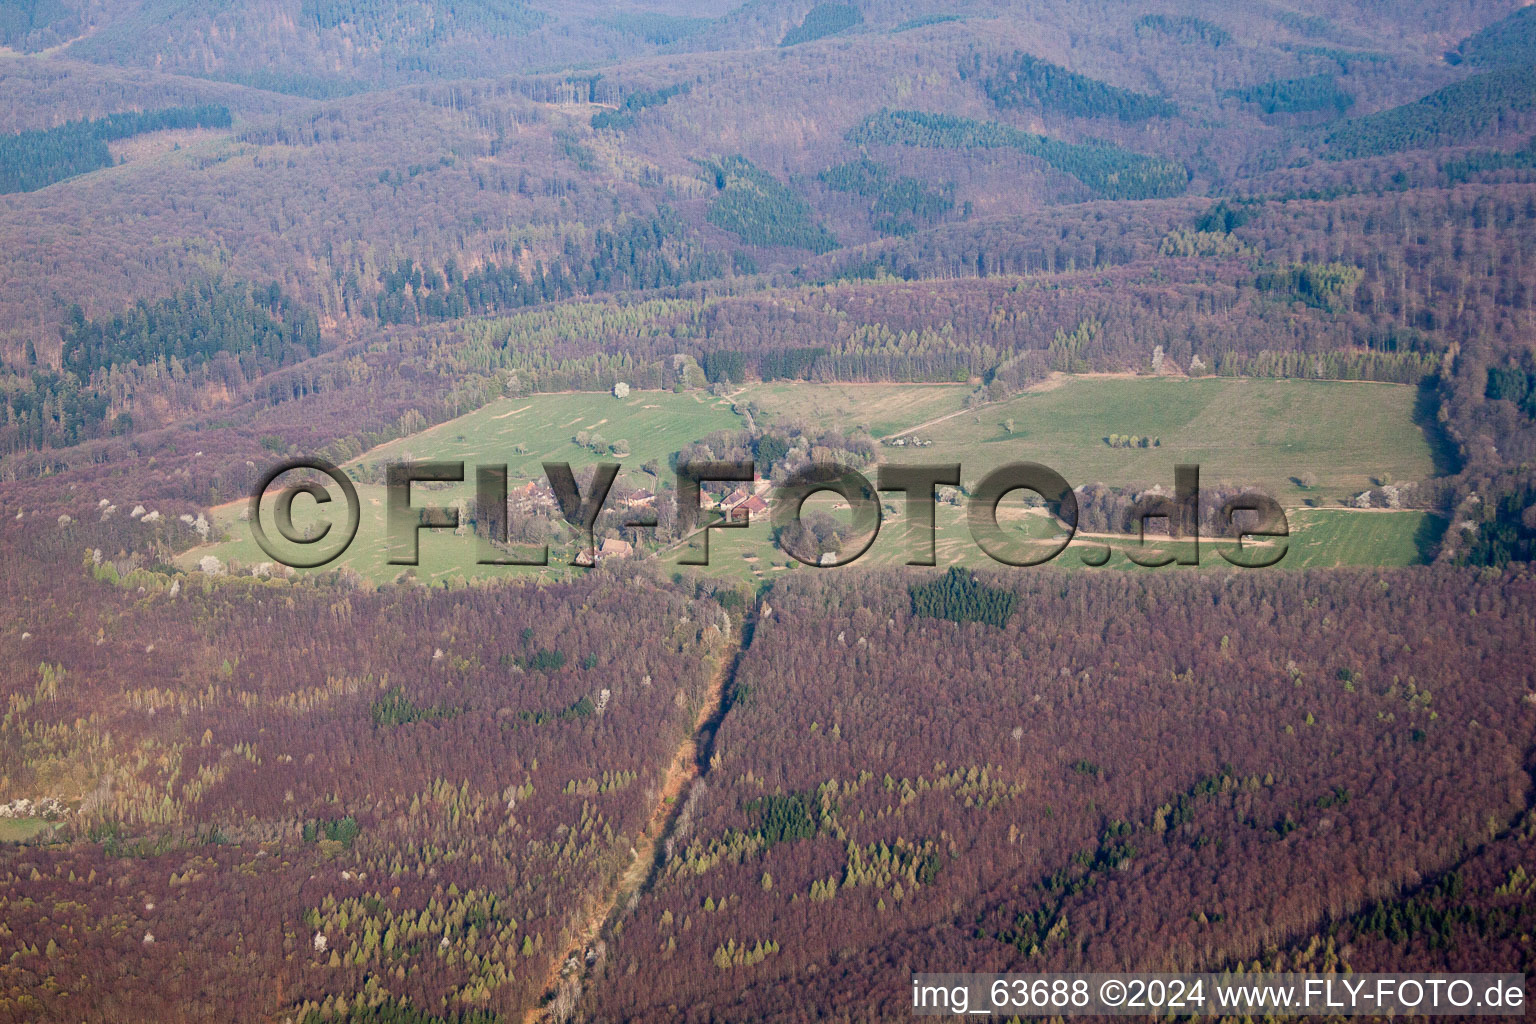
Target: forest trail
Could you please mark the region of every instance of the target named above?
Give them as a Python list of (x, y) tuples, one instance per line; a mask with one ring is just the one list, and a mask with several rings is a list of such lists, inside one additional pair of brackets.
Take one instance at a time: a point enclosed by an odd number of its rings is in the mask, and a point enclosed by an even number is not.
[(523, 1024), (533, 1024), (561, 1018), (553, 1008), (563, 991), (570, 989), (579, 994), (580, 986), (592, 969), (584, 958), (611, 919), (644, 887), (661, 864), (665, 840), (672, 834), (685, 803), (684, 795), (705, 770), (713, 750), (714, 735), (729, 708), (727, 697), (731, 682), (752, 638), (755, 613), (750, 613), (734, 629), (730, 644), (723, 649), (720, 664), (709, 682), (692, 731), (677, 748), (665, 772), (656, 802), (639, 836), (634, 840), (628, 865), (584, 909), (568, 943), (551, 963), (541, 999), (524, 1014)]

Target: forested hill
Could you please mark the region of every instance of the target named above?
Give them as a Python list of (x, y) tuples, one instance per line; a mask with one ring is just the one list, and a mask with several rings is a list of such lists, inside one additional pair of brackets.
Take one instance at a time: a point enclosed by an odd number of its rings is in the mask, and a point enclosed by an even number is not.
[[(671, 386), (679, 353), (719, 375), (973, 381), (997, 395), (1028, 377), (1020, 368), (1188, 373), (1361, 378), (1426, 385), (1463, 480), (1436, 494), (1447, 511), (1481, 485), (1502, 493), (1536, 444), (1536, 429), (1505, 381), (1532, 326), (1532, 261), (1505, 258), (1531, 245), (1536, 97), (1529, 80), (1530, 16), (1517, 6), (1438, 3), (1317, 10), (1194, 4), (1174, 13), (1101, 4), (975, 4), (943, 12), (914, 3), (716, 5), (640, 13), (584, 3), (280, 0), (229, 10), (171, 0), (79, 6), (60, 0), (6, 26), (13, 53), (0, 59), (10, 133), (0, 138), (1, 248), (0, 443), (20, 477), (100, 462), (92, 445), (253, 403), (300, 400), (322, 438), (357, 417), (329, 410), (345, 388), (418, 395), (367, 430), (372, 437), (409, 409), (429, 415), (508, 388), (606, 387), (620, 377)], [(193, 318), (187, 292), (220, 296), (213, 333), (157, 351), (154, 326), (119, 345), (82, 346), (168, 301)], [(635, 310), (588, 330), (525, 333), (504, 318), (595, 301)], [(252, 282), (280, 289), (282, 312), (238, 311)], [(380, 330), (390, 331), (391, 357), (356, 358)], [(998, 288), (923, 283), (998, 279)]]
[[(0, 857), (0, 1019), (333, 1024), (897, 1020), (911, 969), (1532, 969), (1536, 651), (1536, 19), (1520, 0), (695, 0), (12, 0), (0, 3)], [(679, 564), (674, 460), (755, 460), (771, 480), (826, 461), (873, 466), (924, 453), (967, 467), (1068, 454), (1087, 544), (1053, 566), (987, 572), (959, 514), (966, 492), (943, 485), (935, 571), (864, 565), (828, 573), (790, 560), (759, 514), (707, 569)], [(247, 499), (271, 466), (304, 455), (343, 466), (360, 493), (358, 555), (380, 555), (389, 459), (622, 467), (585, 564), (552, 497), (535, 485), (488, 506), (442, 489), (458, 516), (460, 564), (289, 572), (257, 552)], [(1131, 568), (1121, 531), (1190, 448), (1265, 479), (1295, 515), (1284, 569)], [(475, 544), (551, 549), (547, 565), (488, 565)], [(1211, 526), (1239, 484), (1210, 478), (1191, 518)], [(815, 512), (799, 536), (840, 549), (843, 521)], [(1010, 521), (1041, 547), (1032, 510)]]

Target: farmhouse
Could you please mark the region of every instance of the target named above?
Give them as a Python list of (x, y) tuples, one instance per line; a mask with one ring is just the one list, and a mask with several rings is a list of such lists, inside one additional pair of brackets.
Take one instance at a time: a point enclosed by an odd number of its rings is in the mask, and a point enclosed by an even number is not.
[(611, 537), (604, 540), (597, 553), (599, 560), (610, 558), (628, 558), (635, 552), (633, 545), (623, 540)]
[(729, 507), (730, 518), (734, 521), (741, 520), (747, 520), (752, 515), (759, 515), (765, 513), (770, 509), (768, 505), (758, 494), (751, 494), (741, 501)]

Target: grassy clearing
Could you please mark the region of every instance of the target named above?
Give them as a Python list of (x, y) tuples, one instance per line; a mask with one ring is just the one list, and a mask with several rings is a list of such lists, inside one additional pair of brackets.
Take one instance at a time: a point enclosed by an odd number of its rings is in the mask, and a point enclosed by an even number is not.
[[(455, 536), (451, 531), (425, 530), (420, 532), (420, 557), (418, 566), (389, 565), (385, 512), (385, 487), (375, 485), (357, 485), (362, 512), (358, 534), (342, 556), (323, 568), (304, 572), (327, 572), (346, 567), (379, 584), (403, 577), (433, 584), (471, 577), (555, 575), (568, 571), (570, 553), (551, 546), (549, 568), (482, 566), (475, 564), (479, 554), (475, 538), (469, 535)], [(227, 531), (229, 540), (192, 549), (177, 560), (181, 567), (193, 570), (204, 556), (212, 555), (232, 566), (248, 567), (272, 560), (256, 543), (247, 524), (236, 519), (244, 503), (219, 510), (215, 521)], [(473, 502), (473, 481), (460, 485), (412, 488), (412, 502), (418, 506), (445, 506), (459, 499)], [(301, 530), (322, 519), (312, 503), (303, 500), (294, 502), (294, 523)]]
[[(1171, 486), (1176, 462), (1197, 462), (1206, 486), (1229, 482), (1267, 490), (1291, 510), (1292, 542), (1283, 567), (1413, 564), (1432, 546), (1440, 520), (1421, 512), (1365, 512), (1335, 508), (1302, 508), (1305, 501), (1329, 506), (1384, 479), (1422, 480), (1433, 472), (1430, 448), (1412, 419), (1414, 389), (1389, 385), (1300, 381), (1080, 377), (1053, 379), (1047, 386), (997, 405), (963, 412), (967, 385), (754, 384), (732, 398), (761, 408), (760, 421), (797, 420), (888, 436), (925, 424), (916, 434), (935, 443), (923, 449), (881, 448), (887, 461), (961, 462), (967, 484), (1005, 462), (1027, 460), (1049, 464), (1075, 484), (1100, 481), (1119, 487)], [(742, 426), (729, 402), (700, 393), (636, 392), (621, 400), (606, 394), (562, 394), (498, 400), (482, 409), (367, 453), (352, 466), (364, 475), (386, 462), (407, 458), (508, 464), (511, 483), (542, 478), (542, 461), (568, 461), (578, 468), (609, 459), (573, 442), (578, 430), (629, 443), (620, 485), (655, 487), (658, 481), (640, 468), (653, 460), (667, 481), (671, 454), (717, 430)], [(556, 575), (569, 571), (570, 551), (552, 547), (548, 569), (478, 566), (474, 538), (432, 531), (421, 534), (421, 564), (411, 569), (387, 564), (383, 487), (359, 485), (364, 517), (357, 539), (338, 562), (379, 583), (408, 574), (429, 584), (469, 576)], [(706, 571), (759, 584), (800, 567), (773, 544), (766, 523), (749, 530), (712, 532), (713, 563)], [(936, 546), (940, 565), (990, 565), (971, 540), (961, 510), (941, 505)], [(218, 513), (232, 540), (188, 552), (180, 562), (190, 569), (206, 554), (248, 565), (267, 560), (238, 518), (239, 504)], [(880, 538), (859, 565), (901, 565), (914, 549), (894, 503)], [(463, 484), (414, 488), (417, 504), (472, 500), (472, 479)], [(1103, 439), (1112, 433), (1159, 437), (1158, 448), (1111, 448)], [(1082, 566), (1082, 559), (1069, 550), (1052, 565)], [(301, 500), (294, 509), (300, 527), (314, 507)], [(1225, 565), (1208, 541), (1206, 564)], [(1023, 517), (1018, 522), (1038, 530), (1039, 518)], [(1117, 551), (1108, 565), (1131, 564)], [(663, 563), (673, 567), (677, 554), (662, 552)]]
[[(1420, 564), (1445, 523), (1442, 518), (1417, 510), (1376, 511), (1341, 509), (1300, 509), (1287, 512), (1290, 533), (1286, 553), (1275, 569), (1333, 568), (1355, 566), (1398, 566)], [(1198, 568), (1173, 565), (1151, 570), (1138, 565), (1128, 557), (1135, 544), (1131, 539), (1078, 534), (1060, 554), (1043, 566), (1012, 568), (994, 562), (976, 546), (967, 526), (964, 509), (941, 504), (937, 510), (934, 550), (938, 567), (961, 566), (1025, 572), (1091, 569), (1106, 545), (1112, 550), (1102, 569), (1169, 572), (1236, 571), (1220, 554), (1234, 549), (1231, 541), (1201, 538)], [(773, 543), (770, 524), (758, 521), (745, 530), (713, 530), (710, 541), (711, 565), (697, 571), (759, 587), (791, 571), (830, 571), (798, 564)], [(888, 511), (878, 536), (866, 554), (843, 571), (901, 565), (922, 550), (921, 538), (906, 525), (902, 514)], [(1064, 532), (1045, 516), (1009, 508), (1011, 497), (1000, 510), (1000, 522), (1012, 535), (1042, 554), (1058, 544)], [(1185, 554), (1186, 544), (1148, 541), (1148, 554)]]
[[(497, 400), (476, 411), (370, 451), (347, 466), (360, 472), (398, 460), (464, 460), (466, 480), (462, 485), (416, 485), (412, 490), (415, 505), (446, 505), (458, 500), (473, 501), (473, 465), (507, 463), (510, 487), (543, 478), (542, 461), (567, 461), (577, 470), (615, 457), (578, 446), (573, 439), (579, 430), (598, 433), (609, 442), (627, 440), (631, 454), (620, 460), (625, 468), (615, 486), (656, 488), (656, 479), (641, 468), (655, 461), (664, 479), (671, 480), (670, 455), (718, 430), (740, 429), (742, 422), (728, 403), (700, 393), (637, 391), (620, 400), (608, 394), (559, 394)], [(430, 583), (473, 576), (552, 575), (568, 572), (570, 552), (551, 546), (549, 568), (479, 566), (475, 538), (442, 531), (423, 531), (420, 536), (420, 565), (409, 567), (388, 565), (384, 486), (360, 483), (358, 490), (362, 513), (358, 536), (343, 556), (320, 571), (348, 567), (375, 582), (390, 582), (403, 574)], [(244, 501), (217, 510), (215, 518), (231, 539), (191, 550), (178, 559), (183, 568), (193, 568), (206, 555), (248, 566), (269, 560), (239, 517)], [(294, 502), (294, 524), (301, 529), (323, 518), (307, 499)]]
[(622, 460), (631, 474), (649, 460), (658, 460), (666, 471), (668, 456), (718, 430), (741, 428), (742, 420), (731, 411), (731, 403), (697, 392), (684, 393), (635, 391), (622, 400), (607, 394), (560, 394), (501, 399), (471, 413), (372, 450), (356, 461), (367, 465), (409, 458), (463, 460), (470, 463), (507, 463), (510, 481), (542, 478), (542, 461), (566, 461), (579, 465), (613, 460), (577, 446), (572, 439), (578, 431), (596, 432), (609, 442), (627, 440), (632, 454)]
[(1364, 566), (1405, 566), (1425, 562), (1448, 524), (1443, 517), (1419, 510), (1382, 511), (1378, 510), (1304, 509), (1288, 513), (1294, 536), (1285, 564), (1291, 567)]
[[(1204, 484), (1231, 483), (1263, 489), (1289, 507), (1310, 498), (1325, 503), (1364, 491), (1378, 479), (1404, 481), (1424, 479), (1434, 472), (1430, 447), (1411, 419), (1416, 392), (1412, 388), (1379, 384), (1278, 380), (1089, 378), (1070, 379), (1059, 386), (954, 417), (919, 432), (935, 444), (919, 451), (887, 450), (890, 461), (959, 461), (978, 477), (990, 468), (1019, 459), (1049, 464), (1075, 485), (1100, 481), (1118, 487), (1172, 486), (1175, 463), (1198, 463)], [(1112, 448), (1103, 439), (1114, 434), (1154, 437), (1161, 443), (1151, 448)], [(1309, 474), (1316, 479), (1311, 489), (1299, 484)]]
[[(971, 480), (1008, 461), (1029, 460), (1052, 466), (1074, 485), (1099, 481), (1117, 487), (1172, 486), (1175, 463), (1199, 463), (1205, 484), (1231, 483), (1263, 489), (1289, 507), (1312, 500), (1325, 505), (1366, 490), (1378, 480), (1413, 481), (1433, 475), (1431, 447), (1413, 421), (1414, 388), (1372, 383), (1214, 378), (1193, 379), (1088, 376), (1054, 379), (1050, 384), (1005, 402), (952, 416), (916, 432), (935, 443), (923, 449), (884, 448), (881, 456), (891, 461), (960, 461)], [(771, 415), (845, 427), (864, 426), (880, 438), (962, 409), (967, 385), (922, 386), (775, 384), (752, 387), (737, 399), (754, 401)], [(1158, 448), (1114, 448), (1104, 438), (1117, 434), (1158, 438)], [(1316, 481), (1310, 489), (1299, 482), (1310, 474)]]
[(965, 399), (972, 389), (966, 385), (926, 384), (817, 384), (798, 382), (775, 382), (750, 386), (733, 398), (740, 403), (754, 403), (768, 414), (768, 422), (798, 420), (819, 426), (845, 430), (861, 428), (878, 437), (896, 433), (916, 425), (963, 409)]
[(0, 842), (20, 842), (34, 837), (50, 827), (49, 823), (40, 818), (19, 818), (15, 819), (0, 819)]

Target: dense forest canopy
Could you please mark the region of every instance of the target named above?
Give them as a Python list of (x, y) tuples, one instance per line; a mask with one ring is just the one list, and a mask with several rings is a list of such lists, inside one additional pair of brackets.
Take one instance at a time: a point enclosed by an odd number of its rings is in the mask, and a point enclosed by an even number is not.
[(1096, 195), (1106, 198), (1148, 199), (1180, 195), (1188, 183), (1188, 171), (1174, 161), (1142, 156), (1111, 145), (1070, 143), (1017, 129), (1001, 123), (909, 110), (882, 110), (848, 132), (848, 141), (861, 145), (926, 147), (944, 150), (989, 149), (1015, 149), (1036, 158), (1048, 166), (1077, 178)]
[(1536, 88), (1527, 66), (1478, 74), (1430, 94), (1415, 102), (1344, 123), (1327, 134), (1328, 156), (1332, 159), (1345, 159), (1470, 142), (1515, 114), (1530, 110), (1536, 103)]
[(1294, 79), (1276, 80), (1234, 91), (1230, 93), (1247, 103), (1255, 104), (1267, 114), (1312, 112), (1332, 110), (1341, 115), (1355, 103), (1353, 95), (1338, 88), (1337, 81), (1333, 75), (1323, 73)]
[(786, 34), (779, 44), (786, 47), (838, 34), (859, 24), (864, 19), (858, 8), (847, 4), (821, 3), (812, 8), (801, 23)]
[(1115, 87), (1023, 53), (1016, 53), (986, 65), (978, 54), (961, 67), (962, 78), (977, 78), (988, 97), (998, 108), (1037, 107), (1046, 111), (1086, 118), (1112, 117), (1124, 122), (1136, 122), (1158, 117), (1172, 117), (1178, 108), (1167, 100)]
[(1494, 66), (1532, 63), (1536, 58), (1536, 13), (1528, 6), (1523, 6), (1506, 17), (1482, 29), (1465, 40), (1446, 56), (1473, 65)]
[(67, 178), (112, 166), (114, 162), (107, 146), (108, 142), (156, 131), (191, 128), (228, 128), (231, 123), (231, 114), (225, 106), (205, 106), (172, 108), (138, 113), (123, 113), (86, 121), (73, 121), (45, 130), (33, 130), (0, 138), (0, 193), (33, 191)]

